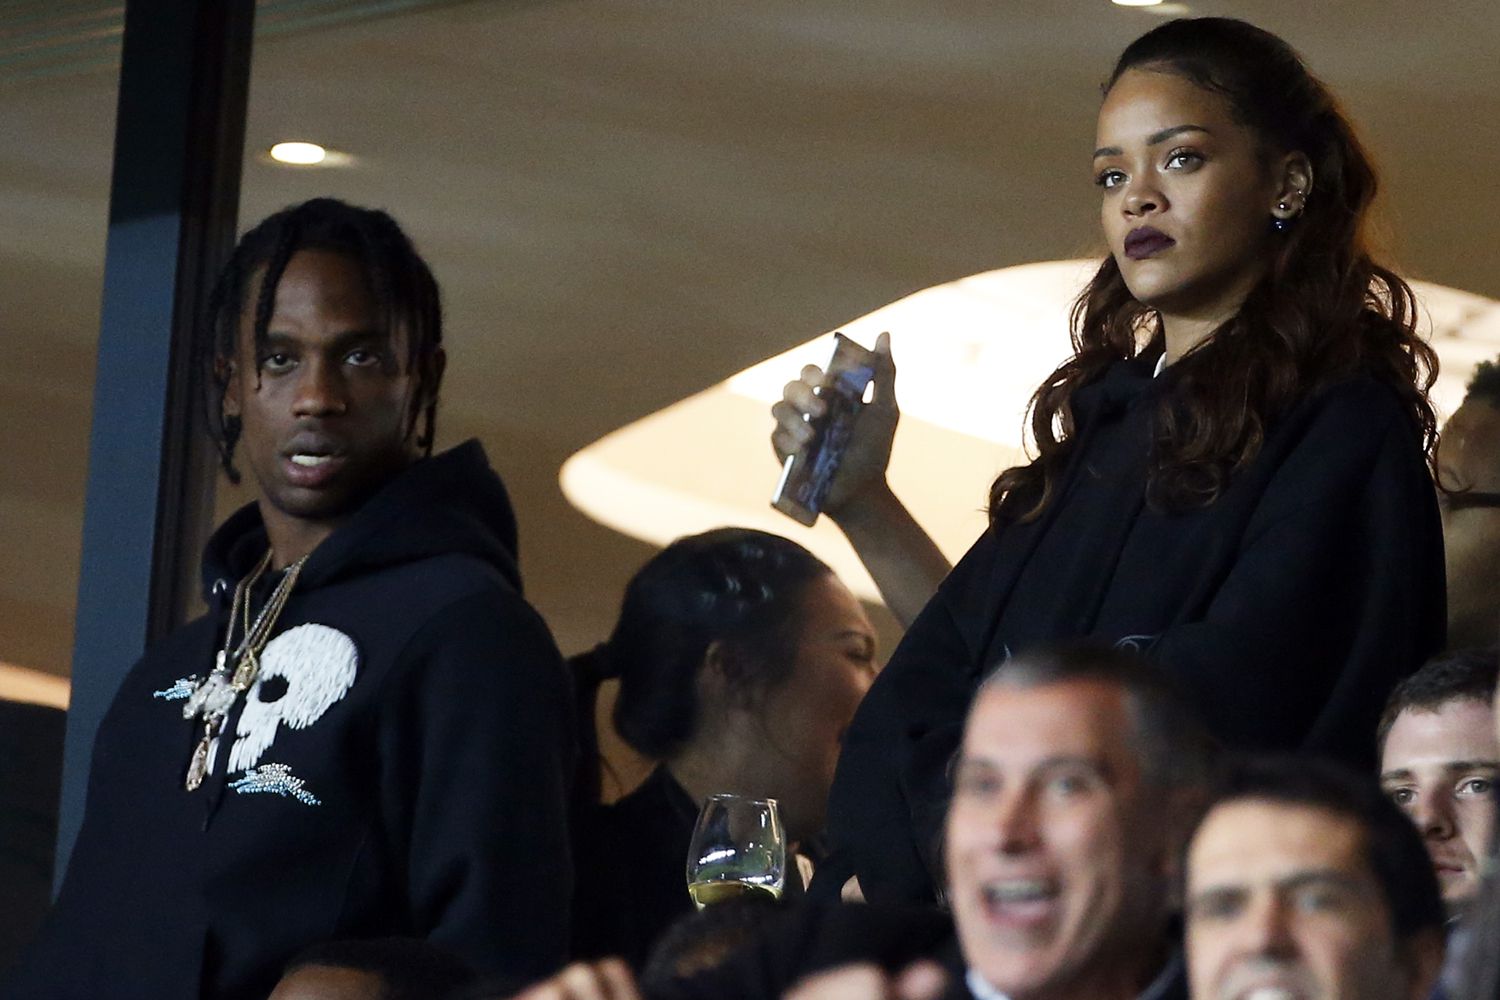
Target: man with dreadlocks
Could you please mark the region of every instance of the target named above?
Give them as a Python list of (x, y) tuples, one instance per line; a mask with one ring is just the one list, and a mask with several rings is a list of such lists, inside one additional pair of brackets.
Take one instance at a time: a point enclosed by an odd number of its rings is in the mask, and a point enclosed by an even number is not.
[(97, 735), (83, 825), (56, 908), (4, 994), (9, 997), (263, 998), (290, 958), (321, 940), (399, 936), (427, 938), (483, 970), (523, 981), (560, 965), (565, 956), (571, 879), (564, 811), (573, 752), (566, 676), (548, 629), (520, 595), (515, 524), (506, 494), (476, 441), (430, 457), (435, 403), (444, 366), (438, 285), (390, 216), (321, 198), (278, 212), (244, 236), (216, 289), (200, 355), (211, 390), (208, 408), (225, 469), (233, 479), (237, 450), (252, 475), (259, 499), (230, 517), (208, 543), (204, 576), (211, 611), (150, 650), (125, 681)]

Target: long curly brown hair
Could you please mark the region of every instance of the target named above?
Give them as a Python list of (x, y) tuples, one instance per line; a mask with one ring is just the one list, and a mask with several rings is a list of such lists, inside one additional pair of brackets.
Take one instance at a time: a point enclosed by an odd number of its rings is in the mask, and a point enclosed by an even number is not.
[[(1237, 120), (1254, 131), (1267, 153), (1302, 152), (1310, 161), (1315, 185), (1302, 214), (1274, 243), (1266, 273), (1235, 315), (1173, 365), (1174, 390), (1158, 403), (1146, 498), (1155, 509), (1183, 510), (1209, 505), (1260, 450), (1269, 425), (1310, 392), (1355, 372), (1366, 372), (1391, 386), (1407, 407), (1431, 465), (1438, 423), (1427, 395), (1437, 372), (1437, 355), (1416, 333), (1417, 310), (1412, 290), (1397, 274), (1372, 259), (1367, 228), (1377, 185), (1376, 171), (1336, 99), (1284, 40), (1244, 22), (1221, 17), (1169, 21), (1137, 39), (1124, 51), (1103, 90), (1106, 95), (1123, 73), (1138, 66), (1174, 73), (1227, 99)], [(1074, 438), (1073, 395), (1120, 360), (1162, 351), (1165, 342), (1158, 314), (1132, 297), (1112, 256), (1104, 261), (1071, 310), (1074, 355), (1047, 378), (1030, 400), (1029, 422), (1036, 449), (1035, 461), (1002, 472), (990, 490), (990, 523), (1036, 519), (1055, 495)]]

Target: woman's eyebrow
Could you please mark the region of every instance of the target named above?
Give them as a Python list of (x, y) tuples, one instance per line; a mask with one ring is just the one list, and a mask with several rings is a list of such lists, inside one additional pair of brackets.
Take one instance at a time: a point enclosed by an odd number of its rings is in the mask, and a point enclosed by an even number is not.
[[(1208, 128), (1194, 124), (1183, 124), (1167, 128), (1152, 134), (1147, 139), (1147, 146), (1155, 146), (1177, 135), (1187, 132), (1200, 132), (1208, 134), (1213, 134)], [(1123, 155), (1123, 150), (1119, 147), (1111, 146), (1097, 148), (1093, 154), (1093, 158)]]

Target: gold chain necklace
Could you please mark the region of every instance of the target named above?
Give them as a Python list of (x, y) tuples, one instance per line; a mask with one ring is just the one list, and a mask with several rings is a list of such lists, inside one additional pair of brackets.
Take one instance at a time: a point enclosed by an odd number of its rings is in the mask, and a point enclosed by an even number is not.
[[(269, 550), (253, 570), (237, 584), (231, 607), (223, 648), (217, 653), (214, 669), (194, 691), (183, 708), (183, 717), (190, 720), (202, 717), (203, 733), (192, 754), (185, 779), (185, 790), (192, 791), (200, 787), (207, 773), (210, 750), (236, 700), (255, 683), (260, 667), (259, 657), (308, 557), (304, 556), (286, 568), (259, 614), (251, 621), (251, 592), (272, 561)], [(237, 645), (234, 640), (236, 623), (241, 624), (241, 637)]]

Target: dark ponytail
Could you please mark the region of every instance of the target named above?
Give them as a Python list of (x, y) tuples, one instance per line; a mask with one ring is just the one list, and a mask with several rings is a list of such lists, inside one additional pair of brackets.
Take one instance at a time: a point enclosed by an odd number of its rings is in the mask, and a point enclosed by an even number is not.
[(782, 537), (751, 529), (723, 528), (677, 540), (648, 562), (628, 583), (618, 623), (602, 654), (608, 673), (619, 676), (621, 685), (613, 719), (620, 734), (633, 748), (656, 759), (668, 756), (693, 737), (698, 722), (697, 677), (712, 644), (718, 643), (729, 688), (748, 697), (774, 686), (790, 674), (802, 621), (800, 605), (807, 584), (832, 571), (800, 545)]

